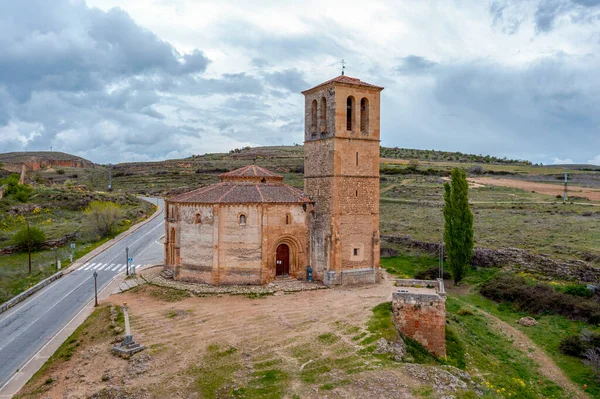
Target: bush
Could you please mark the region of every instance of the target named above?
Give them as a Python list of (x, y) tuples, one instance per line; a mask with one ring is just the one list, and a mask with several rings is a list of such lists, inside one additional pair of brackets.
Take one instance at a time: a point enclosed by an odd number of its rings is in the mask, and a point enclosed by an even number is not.
[(63, 175), (65, 174), (65, 170), (63, 169), (58, 169), (56, 172), (58, 173), (56, 174)]
[[(46, 239), (45, 233), (41, 229), (34, 227), (29, 227), (29, 239), (32, 251), (40, 250)], [(26, 226), (15, 233), (12, 238), (11, 241), (13, 245), (17, 246), (18, 250), (22, 251), (26, 251), (28, 247), (28, 232)]]
[(564, 354), (577, 357), (582, 357), (585, 350), (585, 346), (579, 335), (575, 335), (573, 336), (569, 336), (562, 339), (559, 345), (560, 351)]
[(587, 299), (555, 291), (549, 284), (539, 282), (533, 285), (523, 278), (510, 274), (504, 274), (491, 279), (482, 285), (480, 292), (484, 296), (497, 302), (508, 302), (518, 309), (529, 312), (536, 313), (552, 312), (574, 320), (582, 320), (592, 324), (600, 324), (600, 304), (592, 299)]
[[(439, 268), (434, 266), (426, 270), (423, 270), (416, 273), (415, 274), (414, 278), (416, 279), (427, 280), (434, 280), (438, 278), (439, 278)], [(452, 276), (445, 269), (443, 272), (443, 278), (444, 280), (448, 280), (452, 278)]]
[(469, 172), (472, 174), (480, 175), (484, 173), (484, 169), (483, 166), (479, 165), (474, 165), (470, 168)]
[(32, 189), (28, 186), (19, 184), (19, 174), (12, 174), (5, 179), (0, 180), (0, 186), (6, 184), (5, 195), (7, 196), (11, 196), (21, 202), (27, 202), (32, 191)]
[(86, 215), (91, 226), (100, 236), (105, 237), (112, 235), (114, 233), (116, 226), (122, 215), (121, 207), (115, 203), (111, 202), (91, 201), (85, 211)]
[(585, 285), (579, 284), (572, 284), (564, 287), (561, 291), (569, 295), (581, 297), (590, 298), (593, 296), (593, 292), (586, 287)]

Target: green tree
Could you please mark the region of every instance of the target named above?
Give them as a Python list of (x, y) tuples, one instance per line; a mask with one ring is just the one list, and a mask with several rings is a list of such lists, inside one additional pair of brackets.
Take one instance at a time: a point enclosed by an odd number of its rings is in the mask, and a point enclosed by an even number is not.
[(121, 209), (119, 205), (113, 202), (91, 201), (85, 211), (86, 215), (93, 229), (103, 237), (107, 237), (113, 234), (116, 226), (122, 215)]
[(447, 256), (447, 263), (452, 273), (455, 283), (459, 283), (465, 275), (472, 256), (474, 239), (473, 222), (473, 216), (468, 201), (468, 186), (465, 171), (458, 168), (454, 168), (451, 173), (451, 182), (444, 184), (444, 194), (445, 206), (443, 211), (445, 223), (444, 228), (444, 239), (445, 249)]
[[(40, 229), (35, 227), (30, 227), (29, 232), (29, 238), (31, 246), (31, 250), (34, 251), (40, 250), (43, 244), (46, 240), (46, 236), (44, 232)], [(23, 227), (12, 236), (11, 243), (16, 246), (17, 246), (19, 251), (26, 251), (28, 247), (28, 234), (27, 227)]]

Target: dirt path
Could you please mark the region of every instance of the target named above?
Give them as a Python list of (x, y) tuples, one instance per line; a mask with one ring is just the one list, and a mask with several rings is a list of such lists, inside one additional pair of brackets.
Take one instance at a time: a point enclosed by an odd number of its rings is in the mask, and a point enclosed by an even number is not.
[(463, 304), (477, 312), (481, 313), (493, 322), (496, 328), (513, 341), (513, 345), (523, 352), (530, 358), (539, 364), (539, 372), (560, 386), (567, 392), (577, 398), (588, 398), (588, 396), (566, 376), (563, 372), (545, 352), (542, 348), (538, 347), (529, 337), (519, 330), (491, 314), (479, 308), (477, 308), (455, 297)]
[[(556, 196), (557, 195), (563, 195), (564, 189), (564, 185), (554, 184), (550, 184), (533, 182), (518, 180), (498, 178), (483, 177), (479, 178), (468, 178), (469, 182), (486, 185), (492, 185), (506, 187), (516, 188), (529, 191), (533, 191), (538, 193)], [(600, 201), (600, 190), (589, 188), (568, 185), (568, 194), (572, 196), (582, 197), (591, 200), (596, 200)]]

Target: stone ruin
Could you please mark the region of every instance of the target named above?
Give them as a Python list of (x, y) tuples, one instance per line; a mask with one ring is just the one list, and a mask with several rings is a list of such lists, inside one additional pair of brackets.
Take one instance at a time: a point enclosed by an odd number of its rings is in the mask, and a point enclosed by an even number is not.
[(392, 305), (394, 322), (398, 330), (402, 335), (415, 340), (431, 353), (438, 357), (446, 357), (445, 331), (446, 319), (446, 293), (444, 288), (443, 279), (431, 280), (399, 279), (395, 281), (398, 290), (393, 293)]

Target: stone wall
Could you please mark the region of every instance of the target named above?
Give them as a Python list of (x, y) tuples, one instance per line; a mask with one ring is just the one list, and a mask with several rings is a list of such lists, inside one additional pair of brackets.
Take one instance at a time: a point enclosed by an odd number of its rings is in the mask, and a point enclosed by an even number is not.
[[(342, 271), (355, 269), (361, 271), (348, 276), (347, 281), (365, 282), (378, 280), (379, 272), (379, 108), (380, 90), (353, 85), (334, 83), (305, 92), (305, 192), (314, 202), (314, 211), (310, 216), (308, 222), (310, 234), (310, 263), (316, 275), (322, 276), (330, 284), (340, 284), (343, 279)], [(365, 130), (360, 127), (360, 104), (362, 97), (369, 100), (369, 122)], [(346, 119), (346, 105), (348, 96), (354, 97), (352, 130), (347, 130)], [(312, 103), (316, 100), (318, 105), (316, 129), (313, 121)], [(321, 104), (324, 99), (327, 105), (327, 115), (323, 121)], [(363, 269), (372, 269), (364, 274)]]
[[(584, 261), (578, 260), (564, 260), (554, 259), (548, 256), (533, 254), (521, 249), (513, 248), (492, 249), (488, 248), (474, 248), (471, 264), (482, 267), (502, 267), (517, 271), (524, 271), (550, 278), (555, 278), (576, 281), (583, 283), (594, 283), (600, 280), (600, 269)], [(441, 244), (414, 240), (409, 236), (400, 236), (386, 235), (381, 237), (383, 242), (400, 245), (404, 247), (417, 248), (437, 255)]]
[[(170, 245), (170, 233), (165, 241), (166, 266), (174, 271), (174, 278), (178, 280), (200, 282), (217, 285), (238, 284), (265, 284), (275, 279), (275, 258), (278, 245), (285, 244), (290, 248), (290, 276), (297, 278), (305, 278), (308, 261), (308, 233), (306, 223), (306, 213), (311, 210), (299, 204), (218, 204), (213, 205), (175, 204), (167, 203), (166, 229), (168, 234), (173, 227), (176, 231), (175, 246)], [(169, 253), (172, 247), (177, 254), (175, 264), (171, 264)], [(246, 220), (244, 224), (240, 223), (240, 215), (245, 215)]]
[[(446, 316), (446, 310), (445, 306), (446, 298), (445, 293), (430, 290), (432, 293), (408, 292), (403, 292), (399, 291), (393, 293), (392, 305), (394, 321), (400, 333), (418, 342), (435, 356), (442, 357), (446, 356), (445, 334)], [(431, 281), (430, 284), (436, 284), (436, 281)]]

